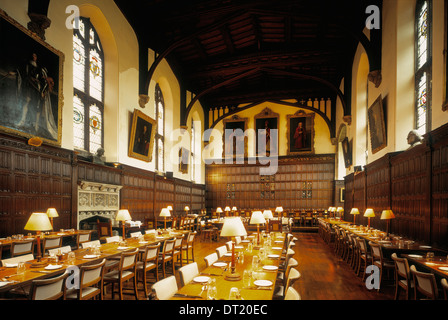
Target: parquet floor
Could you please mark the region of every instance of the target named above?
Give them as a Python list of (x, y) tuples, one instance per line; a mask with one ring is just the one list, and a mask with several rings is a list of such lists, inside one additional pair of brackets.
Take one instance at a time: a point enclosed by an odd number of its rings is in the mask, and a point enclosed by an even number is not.
[[(301, 278), (292, 285), (300, 293), (302, 300), (392, 300), (394, 296), (394, 290), (393, 281), (386, 281), (383, 283), (380, 291), (367, 289), (366, 285), (362, 281), (354, 272), (347, 263), (335, 255), (332, 247), (325, 243), (318, 233), (304, 232), (293, 232), (294, 236), (298, 239), (293, 249), (295, 252), (294, 258), (300, 263), (296, 268), (301, 274)], [(218, 242), (203, 241), (199, 236), (195, 243), (195, 260), (198, 264), (199, 270), (203, 270), (205, 267), (204, 257), (209, 254), (215, 251), (217, 247), (224, 244), (227, 240), (223, 238)], [(144, 293), (140, 284), (139, 298), (144, 300)], [(133, 295), (125, 295), (125, 300), (134, 300)], [(109, 301), (112, 298), (109, 291), (104, 298)], [(175, 276), (178, 277), (177, 271)]]

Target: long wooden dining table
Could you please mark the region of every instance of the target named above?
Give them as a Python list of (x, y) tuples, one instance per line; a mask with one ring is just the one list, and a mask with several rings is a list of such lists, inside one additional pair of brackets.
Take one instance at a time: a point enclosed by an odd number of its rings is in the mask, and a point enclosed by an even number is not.
[[(280, 262), (285, 243), (286, 237), (285, 233), (272, 233), (271, 246), (265, 247), (266, 256), (255, 270), (252, 269), (253, 256), (260, 256), (260, 249), (263, 246), (254, 246), (251, 252), (248, 249), (248, 245), (256, 235), (250, 236), (234, 247), (236, 257), (242, 251), (244, 255), (244, 259), (237, 259), (236, 264), (235, 272), (241, 276), (240, 280), (235, 281), (227, 280), (226, 275), (231, 272), (230, 265), (232, 258), (231, 251), (224, 255), (210, 266), (201, 271), (198, 276), (177, 291), (172, 300), (207, 300), (207, 292), (210, 279), (215, 279), (215, 284), (217, 291), (215, 300), (228, 300), (230, 294), (231, 288), (237, 288), (239, 295), (242, 300), (272, 300), (274, 293), (276, 280), (278, 276)], [(252, 275), (250, 283), (244, 283), (243, 278), (244, 271), (249, 271)], [(270, 282), (261, 281), (262, 285), (257, 285), (257, 280), (268, 280)]]
[(414, 264), (417, 266), (417, 270), (420, 270), (422, 268), (435, 274), (441, 277), (448, 279), (448, 256), (443, 256), (437, 255), (433, 257), (427, 257), (426, 255), (414, 254), (402, 254), (401, 256), (408, 259), (410, 265)]
[(33, 280), (53, 277), (61, 274), (67, 271), (67, 269), (89, 264), (93, 264), (98, 262), (105, 258), (111, 258), (119, 256), (122, 252), (135, 250), (137, 248), (141, 249), (148, 245), (156, 244), (188, 232), (180, 230), (174, 232), (160, 235), (148, 234), (142, 235), (144, 238), (130, 238), (123, 241), (107, 243), (101, 244), (99, 254), (94, 254), (93, 249), (89, 248), (79, 249), (72, 251), (75, 255), (74, 259), (69, 261), (66, 254), (61, 260), (56, 263), (52, 263), (50, 257), (44, 257), (41, 259), (42, 265), (35, 267), (37, 259), (25, 262), (26, 269), (23, 274), (17, 274), (17, 266), (7, 267), (0, 267), (0, 294), (4, 293), (17, 288), (29, 286)]

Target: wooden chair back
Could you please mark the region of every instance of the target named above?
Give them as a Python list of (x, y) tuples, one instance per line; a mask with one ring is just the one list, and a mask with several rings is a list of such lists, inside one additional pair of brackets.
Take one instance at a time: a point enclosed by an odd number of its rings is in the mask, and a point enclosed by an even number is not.
[(62, 246), (62, 236), (54, 236), (50, 237), (44, 237), (43, 240), (42, 244), (43, 250), (42, 252), (45, 253), (45, 251), (52, 249), (59, 248)]
[(442, 278), (441, 281), (442, 288), (444, 293), (444, 299), (447, 300), (448, 300), (448, 282), (446, 278)]
[(195, 277), (199, 274), (198, 263), (194, 262), (180, 268), (178, 271), (179, 271), (181, 285), (182, 287), (189, 283)]
[(30, 300), (52, 300), (65, 299), (66, 290), (65, 279), (69, 276), (68, 272), (53, 278), (41, 280), (33, 280), (31, 284), (30, 292), (29, 297)]
[(82, 243), (89, 242), (91, 239), (91, 234), (93, 234), (89, 231), (85, 232), (78, 232), (76, 239), (77, 247), (79, 249)]
[(105, 222), (100, 222), (98, 219), (97, 222), (97, 227), (98, 237), (101, 238), (106, 237), (110, 237), (113, 235), (112, 230), (112, 225), (111, 221)]
[(218, 260), (218, 256), (216, 252), (215, 252), (213, 253), (212, 253), (204, 257), (204, 260), (206, 264), (206, 267), (208, 267), (210, 266)]
[(160, 300), (167, 300), (174, 296), (178, 289), (176, 278), (175, 276), (170, 276), (168, 277), (163, 279), (153, 284), (152, 289), (152, 291), (155, 297), (155, 299)]
[(414, 281), (415, 299), (417, 300), (419, 295), (422, 295), (427, 298), (434, 300), (436, 300), (438, 296), (438, 290), (435, 277), (433, 273), (428, 273), (417, 271), (414, 265), (410, 266), (410, 271), (413, 276)]
[(34, 252), (34, 239), (30, 239), (32, 240), (14, 241), (12, 242), (11, 247), (11, 257), (12, 257), (29, 254), (33, 254)]
[[(91, 265), (84, 265), (80, 267), (80, 271), (79, 290), (77, 290), (77, 298), (80, 300), (89, 299), (95, 296), (99, 295), (101, 300), (103, 299), (103, 285), (104, 267), (106, 263), (106, 259), (104, 259), (99, 263)], [(92, 288), (96, 286), (97, 290), (85, 290), (86, 294), (83, 294), (84, 289)]]

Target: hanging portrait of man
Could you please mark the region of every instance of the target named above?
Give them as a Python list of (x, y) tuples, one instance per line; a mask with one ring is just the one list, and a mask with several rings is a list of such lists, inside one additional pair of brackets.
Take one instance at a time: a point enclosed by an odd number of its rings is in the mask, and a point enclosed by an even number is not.
[(155, 136), (156, 128), (157, 125), (155, 120), (149, 117), (142, 112), (138, 110), (134, 110), (131, 129), (131, 136), (129, 148), (129, 156), (135, 158), (148, 162), (152, 161), (152, 154)]
[(301, 110), (300, 110), (293, 115), (287, 115), (287, 130), (288, 150), (288, 154), (291, 155), (305, 153), (314, 153), (314, 113), (308, 114)]

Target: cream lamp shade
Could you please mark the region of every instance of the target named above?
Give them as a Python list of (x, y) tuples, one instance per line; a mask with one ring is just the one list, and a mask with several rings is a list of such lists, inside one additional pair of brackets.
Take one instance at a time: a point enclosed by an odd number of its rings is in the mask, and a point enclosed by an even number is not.
[(350, 214), (355, 215), (361, 214), (360, 213), (358, 208), (357, 208), (352, 208)]
[(169, 217), (171, 216), (170, 212), (168, 208), (163, 208), (160, 213), (160, 217)]
[(341, 207), (338, 207), (336, 211), (338, 212), (342, 212), (345, 210)]
[(224, 222), (220, 235), (220, 236), (225, 237), (229, 237), (246, 236), (247, 232), (241, 219), (242, 218), (236, 217), (225, 218)]
[(53, 229), (49, 218), (47, 214), (45, 213), (32, 213), (25, 226), (24, 229), (30, 231), (49, 231)]
[(52, 218), (57, 217), (59, 216), (57, 210), (54, 208), (49, 208), (47, 211), (47, 213), (48, 217)]
[(225, 211), (227, 212), (232, 210), (230, 208), (229, 206), (226, 206), (224, 210)]
[(222, 208), (220, 207), (219, 206), (216, 210), (216, 212), (221, 213), (223, 212)]
[(232, 211), (237, 211), (237, 207), (235, 206), (233, 206), (232, 209)]
[(128, 210), (126, 209), (122, 209), (120, 210), (119, 210), (115, 219), (118, 221), (125, 221), (132, 220), (132, 219)]
[(394, 215), (392, 210), (388, 209), (387, 210), (383, 210), (382, 213), (381, 218), (379, 219), (384, 220), (394, 219), (395, 217), (395, 215)]
[(365, 210), (364, 217), (366, 217), (370, 218), (375, 217), (375, 214), (373, 209), (369, 208), (368, 208)]
[(264, 218), (267, 219), (272, 219), (273, 217), (272, 211), (270, 210), (264, 210), (263, 213)]
[(276, 207), (275, 212), (283, 212), (283, 208), (280, 206), (278, 207)]
[(254, 211), (251, 216), (250, 222), (248, 223), (253, 224), (262, 224), (266, 223), (266, 220), (261, 211)]
[(190, 210), (189, 206), (185, 206), (184, 210), (187, 211), (189, 211)]
[(168, 208), (167, 209), (171, 211), (173, 210), (172, 206), (170, 205), (166, 207)]

